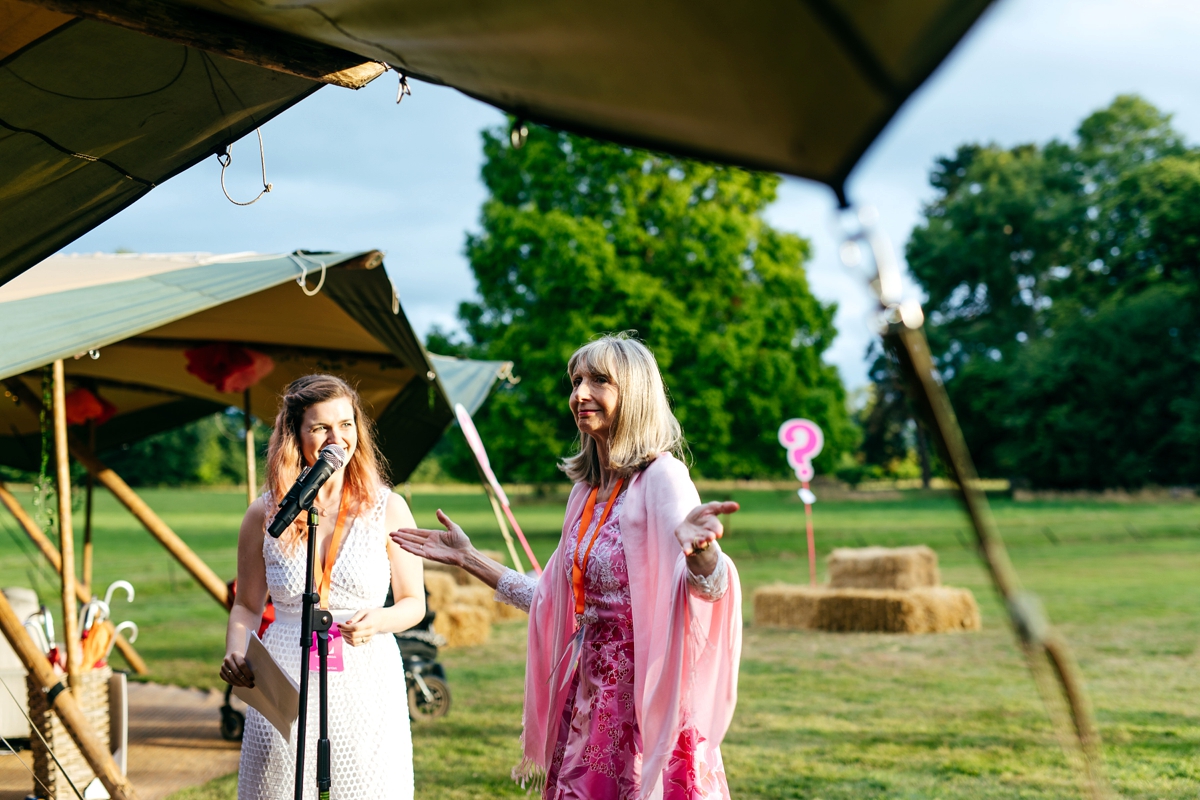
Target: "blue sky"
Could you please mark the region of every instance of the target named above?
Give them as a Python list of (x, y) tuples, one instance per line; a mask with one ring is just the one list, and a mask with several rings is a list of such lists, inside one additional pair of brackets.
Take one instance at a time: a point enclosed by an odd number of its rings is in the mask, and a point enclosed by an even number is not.
[[(208, 252), (382, 249), (410, 319), (420, 333), (435, 323), (454, 328), (457, 305), (474, 294), (474, 282), (463, 254), (464, 234), (475, 227), (484, 192), (478, 176), (481, 163), (480, 129), (503, 122), (498, 111), (449, 89), (414, 82), (412, 96), (396, 107), (394, 76), (388, 75), (357, 92), (327, 87), (263, 127), (268, 177), (276, 189), (252, 207), (233, 207), (220, 192), (218, 163), (212, 158), (157, 189), (134, 206), (64, 248), (65, 252), (112, 251), (121, 247), (143, 252)], [(1191, 141), (1200, 140), (1200, 77), (1200, 7), (1183, 0), (1000, 0), (887, 128), (849, 181), (850, 199), (879, 209), (881, 224), (900, 250), (930, 193), (926, 175), (935, 158), (970, 140), (1006, 145), (1069, 137), (1082, 118), (1120, 93), (1137, 92), (1168, 112)], [(839, 266), (832, 226), (834, 195), (823, 186), (788, 178), (768, 216), (774, 224), (811, 238), (815, 249), (808, 275), (818, 297), (839, 303), (839, 337), (827, 355), (851, 389), (864, 385), (871, 302), (860, 280)], [(237, 143), (226, 181), (235, 200), (249, 199), (260, 189), (257, 142), (252, 136)]]

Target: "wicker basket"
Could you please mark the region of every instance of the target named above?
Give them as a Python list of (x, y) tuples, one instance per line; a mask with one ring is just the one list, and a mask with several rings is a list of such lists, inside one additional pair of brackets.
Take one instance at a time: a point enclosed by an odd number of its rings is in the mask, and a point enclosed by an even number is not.
[[(28, 681), (30, 717), (80, 792), (92, 781), (95, 775), (58, 717), (47, 705), (46, 696), (40, 685), (31, 677)], [(109, 717), (108, 683), (113, 671), (105, 666), (82, 673), (80, 690), (77, 694), (77, 701), (97, 736), (107, 749), (109, 742)], [(41, 784), (35, 783), (34, 793), (37, 797), (52, 800), (75, 797), (70, 786), (38, 735), (34, 733), (31, 737), (31, 746), (34, 762), (34, 772)]]

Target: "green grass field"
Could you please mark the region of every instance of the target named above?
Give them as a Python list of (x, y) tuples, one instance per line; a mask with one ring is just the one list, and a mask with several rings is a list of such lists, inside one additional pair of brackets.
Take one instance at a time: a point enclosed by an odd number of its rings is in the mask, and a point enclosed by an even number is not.
[[(944, 582), (974, 590), (983, 612), (984, 630), (977, 634), (910, 637), (773, 631), (754, 627), (749, 596), (758, 585), (807, 580), (802, 506), (787, 492), (731, 493), (745, 509), (733, 517), (723, 545), (741, 571), (747, 621), (738, 713), (723, 749), (735, 798), (1052, 798), (1076, 796), (1076, 789), (1005, 621), (969, 543), (967, 523), (953, 498), (912, 493), (899, 500), (817, 503), (815, 515), (819, 555), (836, 546), (927, 544), (939, 552)], [(1196, 798), (1200, 790), (1200, 506), (1193, 502), (1136, 503), (1066, 502), (1016, 503), (999, 499), (995, 513), (1025, 586), (1038, 593), (1079, 656), (1102, 730), (1110, 774), (1120, 795), (1132, 798)], [(506, 777), (516, 758), (523, 669), (523, 624), (495, 627), (491, 643), (443, 653), (456, 703), (448, 718), (416, 727), (414, 737), (419, 798), (463, 798), (523, 795)], [(100, 493), (95, 522), (98, 584), (125, 577), (138, 587), (137, 603), (114, 610), (117, 619), (133, 618), (143, 630), (137, 645), (159, 680), (212, 687), (223, 647), (223, 613), (114, 501)], [(147, 500), (219, 574), (233, 577), (236, 530), (245, 498), (233, 491), (145, 491)], [(417, 521), (429, 526), (439, 504), (487, 549), (503, 549), (489, 507), (481, 494), (414, 497)], [(15, 525), (4, 517), (0, 534), (0, 585), (34, 585), (50, 604), (56, 595), (49, 574), (19, 540)], [(563, 511), (560, 498), (522, 501), (515, 512), (543, 560), (556, 544)], [(223, 779), (177, 797), (218, 800), (235, 796), (235, 780)]]

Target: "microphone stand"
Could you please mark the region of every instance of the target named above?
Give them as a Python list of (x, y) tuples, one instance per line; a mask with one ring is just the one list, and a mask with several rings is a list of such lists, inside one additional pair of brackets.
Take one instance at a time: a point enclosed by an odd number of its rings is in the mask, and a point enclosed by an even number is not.
[(319, 735), (317, 749), (317, 784), (319, 800), (329, 800), (331, 783), (331, 752), (328, 734), (328, 653), (329, 631), (332, 625), (332, 614), (319, 606), (320, 596), (314, 589), (317, 529), (320, 519), (311, 504), (306, 511), (308, 515), (308, 534), (306, 576), (301, 623), (300, 695), (296, 737), (297, 743), (295, 783), (295, 800), (303, 800), (304, 792), (308, 694), (310, 671), (309, 656), (314, 631), (317, 636), (317, 647), (319, 663)]

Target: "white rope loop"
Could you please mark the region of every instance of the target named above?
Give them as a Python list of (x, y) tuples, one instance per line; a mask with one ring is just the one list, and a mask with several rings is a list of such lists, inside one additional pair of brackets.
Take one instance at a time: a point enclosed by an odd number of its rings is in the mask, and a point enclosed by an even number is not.
[[(301, 253), (297, 252), (288, 256), (301, 270), (301, 274), (297, 277), (296, 281), (306, 296), (312, 297), (317, 295), (323, 287), (326, 277), (327, 266), (325, 262), (310, 258)], [(315, 288), (311, 290), (308, 289), (307, 282), (307, 277), (309, 265), (305, 263), (305, 259), (319, 265), (320, 269), (320, 278)]]
[(267, 181), (265, 169), (265, 150), (260, 129), (256, 129), (260, 150), (260, 159), (263, 188), (256, 197), (249, 201), (243, 202), (232, 199), (225, 185), (225, 172), (232, 162), (232, 144), (227, 145), (224, 154), (218, 153), (217, 158), (221, 165), (220, 183), (223, 193), (230, 202), (238, 206), (244, 207), (254, 204), (266, 194), (272, 191), (274, 185)]

